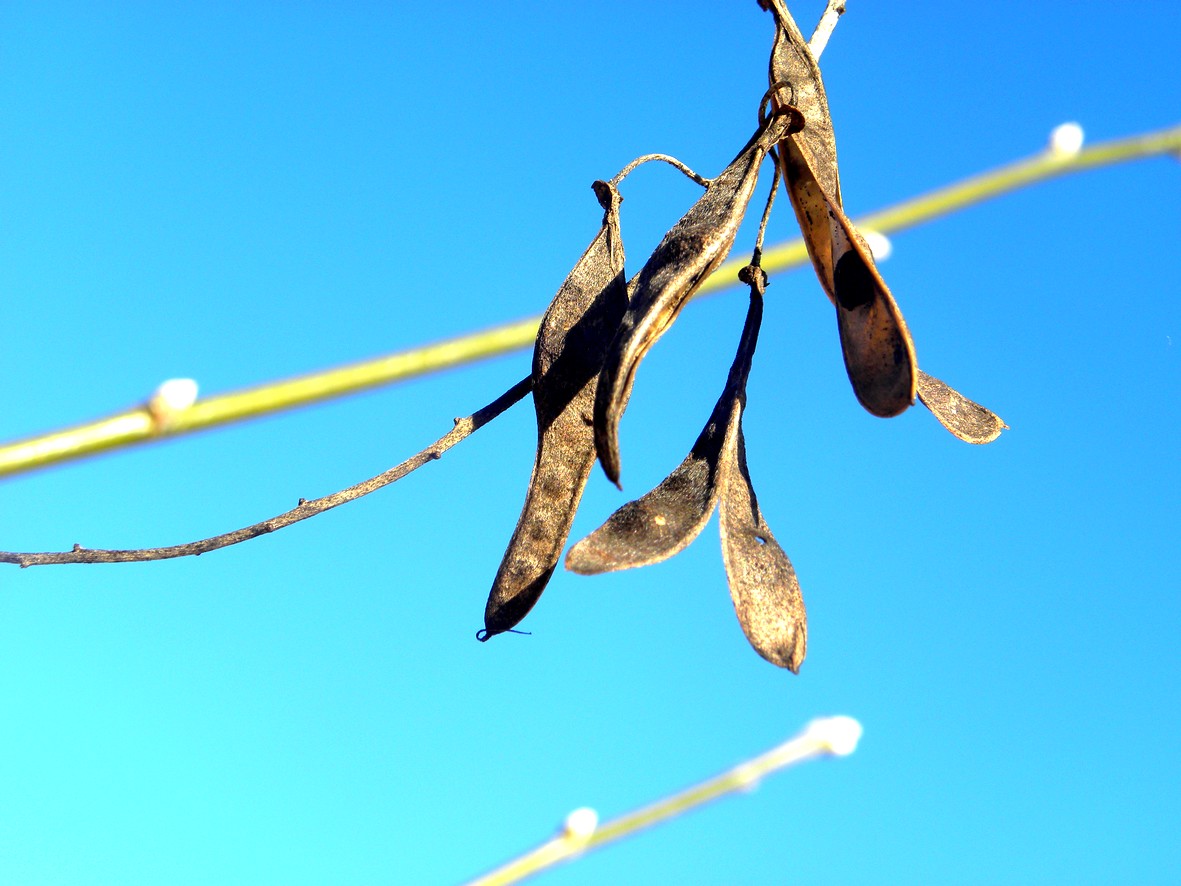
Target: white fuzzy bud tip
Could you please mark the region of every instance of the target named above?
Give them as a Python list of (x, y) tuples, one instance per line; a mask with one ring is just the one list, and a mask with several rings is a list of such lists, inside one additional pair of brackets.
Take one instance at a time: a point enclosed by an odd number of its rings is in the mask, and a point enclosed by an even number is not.
[(862, 230), (861, 233), (872, 254), (875, 262), (880, 262), (886, 260), (892, 253), (892, 242), (887, 236), (877, 231), (869, 230)]
[(836, 716), (813, 721), (807, 728), (806, 734), (816, 742), (825, 746), (830, 753), (839, 756), (847, 756), (855, 750), (863, 731), (860, 722), (848, 716)]
[(198, 394), (198, 385), (195, 380), (186, 378), (168, 380), (159, 385), (151, 397), (150, 403), (154, 411), (159, 411), (165, 413), (174, 413), (188, 408), (196, 402)]
[(1064, 159), (1078, 155), (1084, 143), (1084, 131), (1078, 123), (1068, 122), (1055, 127), (1050, 134), (1049, 149), (1053, 155)]
[(566, 818), (563, 825), (563, 835), (568, 838), (583, 841), (588, 840), (596, 830), (598, 823), (598, 815), (596, 811), (588, 807), (581, 807), (571, 812)]

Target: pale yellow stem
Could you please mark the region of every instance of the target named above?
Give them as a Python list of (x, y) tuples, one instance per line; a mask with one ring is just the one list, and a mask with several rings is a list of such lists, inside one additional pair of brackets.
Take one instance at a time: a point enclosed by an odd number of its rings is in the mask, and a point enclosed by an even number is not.
[[(20, 473), (93, 454), (253, 418), (492, 357), (531, 345), (541, 317), (533, 317), (371, 360), (202, 399), (160, 421), (144, 406), (91, 422), (0, 446), (0, 477)], [(1165, 154), (1181, 154), (1181, 125), (1162, 131), (1106, 142), (1071, 153), (1047, 151), (857, 219), (858, 227), (883, 233), (901, 230), (1039, 181), (1096, 167)], [(803, 241), (796, 240), (768, 248), (762, 259), (763, 269), (770, 274), (799, 266), (808, 261)], [(724, 264), (701, 287), (700, 294), (715, 292), (738, 283), (737, 273), (748, 261), (744, 258)]]
[(557, 836), (495, 870), (470, 882), (467, 886), (503, 886), (519, 882), (545, 869), (675, 817), (728, 794), (750, 790), (769, 774), (791, 765), (826, 755), (844, 756), (853, 752), (861, 735), (861, 725), (850, 717), (833, 717), (814, 721), (799, 735), (776, 747), (700, 784), (672, 795), (655, 803), (588, 830), (570, 824), (588, 810), (579, 810), (567, 820), (567, 826)]

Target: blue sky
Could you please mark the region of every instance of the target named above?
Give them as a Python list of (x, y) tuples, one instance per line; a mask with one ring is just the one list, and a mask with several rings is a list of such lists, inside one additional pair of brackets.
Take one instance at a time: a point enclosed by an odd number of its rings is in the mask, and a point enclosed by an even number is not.
[[(1048, 182), (900, 235), (883, 270), (914, 332), (921, 365), (1002, 414), (1013, 430), (985, 449), (958, 443), (919, 408), (886, 422), (859, 409), (843, 374), (831, 308), (808, 271), (773, 278), (744, 421), (752, 474), (765, 516), (799, 571), (810, 616), (810, 653), (798, 678), (763, 663), (743, 640), (726, 591), (714, 522), (675, 560), (637, 572), (590, 578), (559, 573), (519, 635), (476, 643), (488, 588), (524, 497), (535, 437), (526, 403), (397, 486), (293, 528), (195, 561), (0, 571), (0, 883), (450, 883), (469, 877), (540, 841), (577, 805), (611, 817), (773, 746), (818, 714), (852, 714), (867, 730), (856, 755), (783, 773), (758, 789), (547, 875), (549, 883), (1175, 882), (1181, 878), (1179, 568), (1181, 387), (1180, 164), (1163, 157)], [(1, 439), (19, 438), (133, 405), (167, 377), (193, 376), (209, 394), (360, 359), (540, 312), (600, 224), (591, 185), (642, 152), (669, 151), (706, 175), (717, 173), (753, 132), (771, 34), (770, 16), (745, 3), (263, 4), (4, 4), (1, 8), (0, 286), (4, 312)], [(853, 217), (1041, 149), (1054, 125), (1077, 120), (1092, 143), (1181, 122), (1181, 15), (1175, 3), (853, 3), (823, 57), (848, 210)], [(168, 545), (244, 525), (377, 473), (421, 447), (528, 372), (525, 352), (315, 408), (8, 480), (0, 491), (0, 549)], [(638, 497), (682, 460), (719, 394), (742, 324), (746, 296), (736, 291), (693, 304), (644, 363), (622, 430), (625, 493)], [(624, 183), (623, 228), (633, 272), (697, 193), (671, 170), (646, 167)], [(579, 539), (626, 499), (596, 471), (572, 532)], [(770, 243), (796, 236), (786, 203), (771, 220)], [(806, 32), (824, 4), (791, 4)]]

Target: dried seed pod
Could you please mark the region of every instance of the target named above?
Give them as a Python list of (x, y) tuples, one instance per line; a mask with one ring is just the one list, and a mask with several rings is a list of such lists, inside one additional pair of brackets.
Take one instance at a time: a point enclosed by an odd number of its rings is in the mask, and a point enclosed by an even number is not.
[(806, 120), (802, 131), (788, 133), (779, 145), (778, 156), (782, 174), (818, 278), (836, 308), (841, 344), (847, 372), (859, 402), (872, 414), (887, 418), (898, 414), (911, 406), (916, 394), (916, 364), (913, 342), (897, 304), (877, 270), (867, 244), (843, 212), (833, 131), (823, 84), (817, 62), (782, 0), (759, 0), (765, 8), (770, 8), (778, 24), (770, 64), (772, 107), (779, 108), (787, 104), (798, 108)]
[(1009, 427), (1000, 417), (981, 405), (965, 397), (942, 381), (919, 370), (917, 384), (918, 396), (922, 402), (945, 428), (960, 439), (973, 444), (987, 444), (998, 438), (1002, 431)]
[(656, 340), (664, 333), (701, 284), (728, 255), (756, 183), (760, 165), (770, 147), (795, 125), (803, 124), (798, 114), (785, 113), (767, 121), (720, 176), (711, 181), (705, 193), (665, 236), (641, 271), (628, 284), (629, 305), (618, 334), (610, 348), (599, 379), (594, 411), (595, 436), (598, 456), (609, 479), (619, 485), (618, 424), (630, 392), (639, 363)]
[(728, 387), (714, 409), (709, 420), (683, 462), (655, 488), (638, 500), (629, 502), (614, 512), (604, 524), (572, 547), (566, 557), (566, 569), (588, 575), (644, 566), (662, 561), (680, 552), (700, 533), (716, 506), (719, 493), (719, 463), (726, 445), (736, 433), (736, 400)]
[(566, 557), (566, 568), (582, 574), (595, 574), (648, 565), (667, 559), (684, 549), (701, 531), (715, 508), (721, 491), (722, 465), (725, 453), (733, 450), (738, 429), (739, 406), (756, 345), (761, 312), (752, 309), (748, 314), (735, 358), (730, 369), (725, 387), (705, 426), (685, 460), (654, 489), (644, 496), (621, 507), (598, 529), (572, 547)]
[(724, 461), (719, 523), (724, 564), (734, 608), (747, 639), (758, 654), (771, 663), (797, 673), (806, 655), (807, 623), (802, 593), (792, 564), (763, 519), (752, 485), (746, 461), (744, 437), (740, 425), (732, 447)]
[(594, 434), (588, 420), (593, 408), (597, 378), (607, 344), (612, 340), (627, 304), (624, 271), (624, 251), (619, 228), (620, 195), (613, 185), (595, 181), (595, 191), (605, 211), (602, 228), (566, 279), (543, 317), (535, 344), (532, 379), (539, 440), (525, 504), (490, 591), (481, 640), (512, 628), (529, 612), (543, 591), (558, 562), (595, 458)]
[[(728, 439), (721, 466), (720, 531), (723, 558), (732, 600), (741, 626), (751, 645), (766, 660), (797, 673), (806, 653), (807, 628), (804, 604), (796, 574), (786, 554), (779, 545), (762, 517), (747, 466), (744, 438), (741, 423), (746, 401), (745, 380), (738, 394), (737, 433)], [(751, 302), (746, 325), (756, 331), (760, 323), (766, 279), (760, 268), (748, 267), (742, 277), (751, 286)]]
[[(778, 24), (770, 60), (769, 81), (773, 88), (786, 85), (791, 91), (785, 102), (798, 109), (805, 118), (805, 130), (798, 135), (806, 141), (816, 161), (817, 173), (822, 189), (833, 197), (838, 204), (842, 202), (839, 180), (834, 132), (825, 90), (817, 60), (782, 0), (759, 0), (761, 8), (771, 11)], [(776, 95), (774, 100), (777, 106), (781, 103)]]

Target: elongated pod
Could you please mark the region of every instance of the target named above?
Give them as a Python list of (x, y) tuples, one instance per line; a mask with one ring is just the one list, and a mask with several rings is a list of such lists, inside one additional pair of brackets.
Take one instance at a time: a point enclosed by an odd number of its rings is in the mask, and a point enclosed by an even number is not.
[(728, 255), (754, 189), (761, 163), (770, 147), (802, 119), (789, 112), (769, 119), (720, 175), (709, 183), (706, 192), (664, 237), (642, 269), (628, 285), (629, 306), (607, 356), (598, 383), (594, 409), (594, 427), (598, 456), (609, 479), (619, 485), (618, 424), (631, 390), (638, 365), (652, 345), (662, 336), (700, 285)]
[(871, 251), (843, 211), (834, 135), (824, 87), (816, 60), (782, 0), (759, 0), (773, 12), (777, 25), (769, 72), (773, 108), (791, 105), (799, 109), (806, 123), (801, 130), (786, 134), (779, 144), (778, 157), (783, 178), (817, 276), (836, 309), (842, 352), (851, 384), (860, 403), (872, 414), (887, 418), (898, 414), (911, 406), (916, 394), (916, 364), (913, 342), (899, 308), (875, 266)]
[[(748, 641), (758, 654), (771, 663), (797, 674), (806, 654), (807, 636), (806, 613), (799, 584), (793, 566), (762, 517), (747, 465), (742, 419), (746, 406), (745, 377), (736, 402), (736, 433), (728, 437), (720, 467), (720, 531), (723, 559), (735, 612)], [(747, 326), (757, 331), (761, 318), (766, 279), (760, 268), (748, 268), (743, 278), (751, 287)]]
[(596, 381), (607, 345), (612, 339), (626, 307), (624, 251), (619, 228), (620, 195), (613, 185), (595, 181), (595, 191), (605, 212), (601, 230), (568, 276), (543, 317), (535, 344), (532, 376), (538, 435), (535, 461), (523, 509), (492, 586), (486, 609), (482, 640), (512, 628), (529, 612), (543, 591), (558, 562), (595, 458), (594, 432), (588, 422), (593, 407)]
[(739, 406), (756, 345), (761, 311), (748, 313), (738, 348), (723, 390), (706, 424), (684, 461), (654, 489), (639, 499), (626, 504), (611, 515), (603, 525), (571, 548), (566, 559), (566, 568), (582, 574), (595, 574), (649, 565), (667, 559), (684, 549), (703, 529), (718, 502), (724, 454), (733, 449), (738, 429)]
[(724, 463), (719, 525), (724, 563), (733, 604), (740, 624), (749, 642), (758, 654), (771, 663), (797, 673), (806, 655), (807, 641), (807, 618), (801, 590), (792, 564), (767, 525), (759, 508), (747, 465), (743, 433), (740, 424)]

